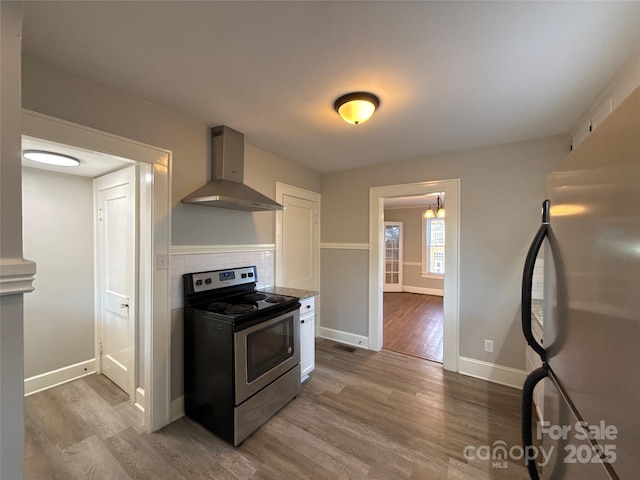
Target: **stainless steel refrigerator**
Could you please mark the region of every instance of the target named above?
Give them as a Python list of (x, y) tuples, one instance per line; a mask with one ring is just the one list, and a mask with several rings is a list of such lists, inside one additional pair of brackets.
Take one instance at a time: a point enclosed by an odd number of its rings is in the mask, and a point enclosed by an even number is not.
[[(523, 442), (525, 450), (531, 453), (528, 463), (531, 478), (581, 480), (640, 479), (640, 86), (548, 176), (542, 223), (533, 241), (526, 261), (523, 282), (522, 323), (526, 341), (541, 357), (544, 365), (530, 374), (523, 388)], [(531, 280), (533, 263), (541, 247), (544, 252), (545, 283), (543, 340), (540, 346), (531, 333)], [(544, 424), (537, 423), (531, 404), (533, 387), (544, 388)], [(540, 454), (542, 449), (552, 455), (546, 465)]]

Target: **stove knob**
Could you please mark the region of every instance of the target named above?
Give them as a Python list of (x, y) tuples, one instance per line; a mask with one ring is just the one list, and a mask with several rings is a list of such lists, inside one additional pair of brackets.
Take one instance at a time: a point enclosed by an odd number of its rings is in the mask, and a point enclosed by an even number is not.
[(212, 284), (212, 280), (211, 278), (207, 278), (206, 277), (205, 282), (207, 285)]
[(197, 279), (199, 280), (196, 280), (195, 285), (197, 286), (201, 286), (203, 285), (203, 281), (201, 279)]

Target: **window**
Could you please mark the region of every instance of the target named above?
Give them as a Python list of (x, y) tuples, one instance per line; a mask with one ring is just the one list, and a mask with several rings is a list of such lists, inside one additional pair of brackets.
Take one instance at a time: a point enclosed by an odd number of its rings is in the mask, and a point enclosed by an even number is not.
[(425, 218), (423, 223), (425, 237), (423, 255), (423, 273), (429, 275), (444, 275), (445, 271), (445, 218)]

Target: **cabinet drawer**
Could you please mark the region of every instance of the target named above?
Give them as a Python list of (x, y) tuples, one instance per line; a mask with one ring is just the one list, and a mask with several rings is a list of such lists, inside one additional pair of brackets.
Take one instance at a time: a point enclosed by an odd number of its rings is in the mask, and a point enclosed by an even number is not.
[(312, 313), (314, 311), (315, 301), (314, 297), (309, 297), (304, 299), (303, 299), (299, 302), (301, 303), (300, 314), (301, 317), (308, 313)]

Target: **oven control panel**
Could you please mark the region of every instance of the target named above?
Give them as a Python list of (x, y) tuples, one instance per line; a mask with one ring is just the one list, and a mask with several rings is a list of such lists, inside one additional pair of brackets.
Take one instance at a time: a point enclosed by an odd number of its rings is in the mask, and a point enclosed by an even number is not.
[(250, 267), (245, 267), (196, 273), (190, 274), (190, 284), (191, 288), (194, 293), (232, 286), (257, 282), (257, 274), (255, 265)]

